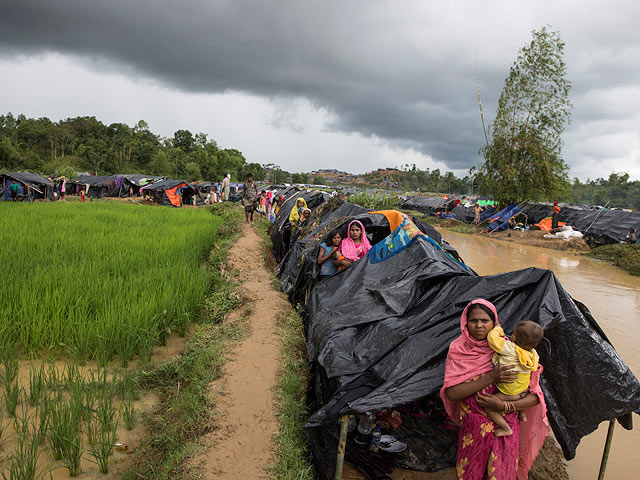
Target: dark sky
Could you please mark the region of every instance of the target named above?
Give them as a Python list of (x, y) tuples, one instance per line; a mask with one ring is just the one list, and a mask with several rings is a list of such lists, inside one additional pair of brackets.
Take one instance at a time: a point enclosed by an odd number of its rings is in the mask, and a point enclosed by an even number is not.
[(477, 152), (484, 142), (478, 109), (474, 57), (478, 55), (483, 102), (488, 121), (492, 120), (503, 82), (519, 49), (531, 40), (530, 31), (548, 24), (564, 39), (574, 114), (566, 131), (564, 157), (576, 177), (606, 176), (612, 171), (627, 171), (640, 179), (640, 35), (635, 21), (640, 17), (640, 3), (631, 1), (503, 2), (417, 2), (325, 1), (149, 1), (23, 0), (16, 2), (0, 0), (0, 110), (56, 119), (83, 114), (94, 115), (107, 123), (121, 120), (131, 124), (143, 117), (155, 131), (168, 136), (181, 127), (204, 132), (224, 146), (240, 148), (251, 161), (275, 162), (292, 171), (326, 167), (357, 171), (409, 163), (464, 172), (479, 162)]

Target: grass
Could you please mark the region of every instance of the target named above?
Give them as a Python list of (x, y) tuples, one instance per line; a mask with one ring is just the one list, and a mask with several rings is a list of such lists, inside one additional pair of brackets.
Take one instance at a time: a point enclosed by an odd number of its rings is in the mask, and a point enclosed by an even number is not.
[[(183, 335), (191, 320), (199, 314), (201, 302), (210, 286), (210, 275), (201, 266), (224, 220), (204, 209), (172, 209), (121, 204), (113, 202), (16, 204), (0, 202), (0, 258), (9, 259), (4, 266), (6, 281), (0, 285), (0, 343), (34, 356), (47, 349), (70, 354), (82, 362), (100, 355), (107, 361), (116, 354), (124, 367), (136, 355), (147, 360), (166, 327)], [(167, 326), (164, 325), (163, 311), (167, 312)]]
[(308, 380), (307, 355), (302, 323), (300, 316), (293, 311), (280, 319), (280, 334), (283, 342), (282, 353), (282, 366), (276, 390), (277, 400), (277, 416), (279, 423), (279, 430), (275, 437), (277, 452), (277, 459), (271, 467), (272, 472), (276, 478), (283, 480), (311, 480), (315, 478), (308, 445), (304, 430), (304, 424), (309, 415), (308, 409), (306, 405), (306, 391)]
[(398, 204), (398, 198), (395, 196), (377, 192), (373, 194), (369, 194), (363, 192), (347, 197), (348, 202), (357, 204), (365, 208), (377, 210), (385, 210), (392, 209)]
[[(83, 259), (89, 266), (113, 270), (108, 278), (98, 279), (107, 290), (113, 286), (104, 286), (116, 278), (125, 283), (125, 275), (133, 275), (132, 280), (145, 271), (148, 278), (155, 278), (155, 268), (168, 273), (190, 267), (188, 275), (163, 280), (159, 285), (139, 283), (138, 298), (129, 296), (131, 292), (124, 288), (119, 298), (106, 299), (114, 304), (126, 301), (131, 302), (119, 318), (100, 314), (99, 304), (105, 298), (95, 298), (94, 317), (85, 317), (86, 329), (79, 327), (74, 336), (59, 343), (46, 344), (46, 339), (69, 333), (54, 332), (66, 319), (45, 318), (51, 325), (38, 325), (42, 320), (33, 320), (31, 327), (22, 325), (8, 332), (16, 336), (8, 339), (2, 336), (7, 330), (4, 317), (0, 317), (0, 374), (3, 393), (0, 397), (1, 418), (7, 409), (14, 418), (10, 425), (16, 445), (2, 457), (1, 478), (22, 479), (44, 476), (52, 468), (66, 467), (70, 476), (79, 475), (81, 458), (90, 457), (104, 474), (109, 470), (119, 422), (131, 429), (138, 418), (132, 401), (138, 398), (141, 387), (156, 389), (161, 399), (159, 408), (146, 420), (151, 432), (147, 445), (155, 455), (136, 454), (129, 472), (132, 478), (176, 478), (174, 474), (197, 443), (192, 435), (210, 427), (211, 402), (205, 394), (209, 380), (220, 374), (228, 345), (242, 336), (242, 326), (220, 323), (227, 312), (242, 301), (220, 270), (228, 247), (232, 242), (242, 212), (224, 207), (214, 210), (215, 216), (203, 209), (186, 216), (177, 223), (192, 233), (192, 242), (182, 242), (182, 235), (164, 222), (165, 232), (155, 231), (158, 235), (175, 234), (181, 251), (161, 237), (168, 258), (152, 245), (145, 250), (138, 244), (139, 254), (151, 263), (145, 266), (132, 260), (132, 271), (118, 271), (122, 256), (114, 261)], [(140, 362), (134, 371), (116, 369), (107, 362), (115, 354), (122, 361), (124, 351), (142, 358), (170, 331), (185, 329), (194, 320), (199, 320), (199, 324), (185, 352), (175, 359), (159, 364)], [(154, 308), (166, 311), (154, 316), (146, 315), (150, 327), (143, 330), (136, 329), (138, 303), (149, 305), (146, 293), (152, 296)], [(18, 377), (19, 353), (45, 353), (42, 363), (36, 361), (24, 379)], [(171, 293), (173, 305), (155, 301), (164, 297), (148, 290), (152, 288), (172, 288), (169, 282), (184, 282)], [(104, 212), (99, 202), (93, 202), (94, 214), (117, 215), (122, 205), (106, 204)], [(71, 236), (71, 240), (51, 255), (70, 259), (67, 251), (79, 246)], [(23, 331), (47, 331), (36, 343), (28, 344), (37, 337), (21, 337)], [(97, 368), (79, 369), (78, 364), (90, 357), (97, 359)], [(28, 289), (31, 282), (42, 287), (40, 276), (17, 279)], [(143, 224), (149, 209), (129, 205)], [(61, 352), (70, 354), (62, 370), (54, 361)], [(124, 332), (109, 344), (108, 332), (120, 329)], [(58, 281), (71, 282), (75, 279), (62, 272)], [(40, 302), (48, 300), (34, 289), (33, 298)], [(46, 451), (47, 458), (40, 472), (36, 470)], [(169, 209), (154, 209), (171, 216), (177, 211)], [(126, 254), (130, 246), (121, 242), (118, 247)], [(92, 291), (85, 279), (80, 278), (88, 294)], [(222, 315), (209, 315), (209, 308), (213, 308)], [(77, 221), (87, 218), (72, 211)], [(70, 268), (82, 268), (81, 262), (74, 262)], [(80, 359), (78, 352), (82, 349), (89, 353)], [(30, 216), (31, 205), (25, 205), (26, 216)], [(26, 255), (17, 257), (24, 267)], [(125, 335), (132, 335), (136, 340), (132, 343)], [(0, 433), (0, 443), (8, 432)], [(43, 275), (34, 263), (32, 269)], [(35, 349), (41, 343), (45, 352)], [(15, 340), (19, 349), (10, 344)], [(201, 291), (197, 300), (193, 294)], [(52, 458), (56, 463), (45, 463)]]
[(604, 245), (591, 250), (589, 256), (602, 260), (612, 262), (613, 264), (622, 268), (629, 273), (640, 276), (640, 244), (615, 244), (613, 245)]
[(203, 305), (203, 322), (195, 327), (183, 352), (177, 357), (158, 364), (145, 366), (135, 381), (140, 388), (155, 390), (161, 401), (154, 411), (143, 418), (149, 434), (134, 454), (128, 466), (120, 473), (119, 478), (128, 479), (151, 478), (158, 479), (197, 477), (197, 472), (188, 472), (186, 460), (200, 449), (199, 438), (215, 427), (215, 402), (208, 390), (209, 384), (222, 376), (222, 368), (232, 345), (244, 336), (244, 326), (242, 321), (225, 321), (226, 315), (243, 301), (234, 290), (234, 284), (222, 272), (228, 249), (234, 241), (242, 211), (223, 204), (215, 210), (223, 217), (224, 225), (220, 230), (222, 237), (209, 256), (207, 270), (210, 275), (211, 292), (206, 296)]
[[(269, 469), (275, 478), (282, 480), (311, 480), (315, 478), (313, 467), (311, 463), (310, 451), (304, 431), (304, 424), (309, 415), (306, 403), (306, 390), (308, 382), (308, 372), (306, 348), (302, 322), (298, 313), (291, 310), (279, 318), (279, 333), (282, 340), (281, 356), (282, 360), (281, 367), (276, 387), (277, 413), (279, 428), (274, 438), (276, 445), (276, 459)], [(254, 228), (263, 241), (265, 266), (271, 273), (276, 266), (272, 254), (272, 244), (268, 229), (270, 224), (265, 221), (255, 223)], [(279, 290), (279, 280), (274, 276), (274, 289)]]
[(483, 226), (478, 227), (473, 224), (468, 224), (458, 220), (452, 219), (442, 219), (432, 216), (425, 216), (423, 217), (423, 221), (435, 227), (447, 228), (447, 229), (458, 233), (469, 234), (476, 234), (483, 230)]

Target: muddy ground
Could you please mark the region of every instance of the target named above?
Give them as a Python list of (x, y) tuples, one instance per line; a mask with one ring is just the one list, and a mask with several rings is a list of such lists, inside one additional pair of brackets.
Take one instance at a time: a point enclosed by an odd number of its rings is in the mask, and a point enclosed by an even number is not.
[(271, 438), (278, 430), (274, 391), (280, 364), (281, 341), (277, 333), (276, 319), (291, 308), (284, 295), (273, 288), (272, 275), (264, 266), (262, 241), (250, 225), (245, 224), (241, 236), (229, 252), (228, 269), (240, 271), (238, 278), (242, 283), (242, 294), (253, 303), (247, 321), (248, 333), (225, 365), (222, 379), (211, 384), (211, 394), (217, 396), (222, 417), (219, 422), (222, 426), (215, 430), (205, 442), (214, 444), (195, 461), (200, 465), (203, 479), (250, 479), (269, 478), (268, 470), (274, 451)]

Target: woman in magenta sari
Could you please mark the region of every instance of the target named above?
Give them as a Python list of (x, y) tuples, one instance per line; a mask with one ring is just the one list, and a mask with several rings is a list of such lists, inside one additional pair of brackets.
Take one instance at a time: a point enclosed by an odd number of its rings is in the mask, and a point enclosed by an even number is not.
[[(493, 367), (492, 356), (494, 352), (489, 346), (486, 339), (488, 332), (499, 323), (495, 305), (485, 300), (480, 299), (470, 302), (462, 313), (460, 325), (462, 334), (450, 344), (445, 369), (445, 380), (440, 394), (448, 414), (453, 422), (460, 426), (456, 467), (458, 480), (524, 480), (549, 431), (544, 398), (538, 382), (543, 366), (531, 374), (531, 382), (528, 395), (519, 400), (506, 403), (493, 395), (496, 390), (495, 383), (513, 381), (517, 374), (511, 371), (511, 367)], [(485, 415), (483, 407), (505, 412), (505, 418), (513, 430), (513, 436), (494, 437), (495, 424)], [(528, 422), (520, 423), (517, 411), (528, 410)]]
[(338, 258), (332, 262), (341, 270), (364, 256), (372, 248), (366, 234), (365, 228), (359, 220), (354, 220), (348, 224), (347, 235), (341, 242), (338, 253)]

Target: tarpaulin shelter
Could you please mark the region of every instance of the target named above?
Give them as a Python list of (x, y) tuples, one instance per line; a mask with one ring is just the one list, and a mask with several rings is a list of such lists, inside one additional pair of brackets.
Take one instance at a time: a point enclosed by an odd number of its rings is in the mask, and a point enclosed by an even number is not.
[(122, 176), (124, 181), (119, 191), (119, 197), (129, 197), (129, 188), (132, 188), (134, 195), (139, 195), (141, 187), (147, 186), (155, 182), (162, 180), (165, 177), (142, 174), (126, 174)]
[(188, 202), (194, 197), (194, 188), (187, 182), (180, 180), (168, 180), (161, 180), (150, 185), (141, 188), (142, 191), (147, 192), (152, 196), (155, 202), (167, 206), (179, 207)]
[[(473, 223), (475, 216), (474, 206), (468, 206), (458, 205), (452, 210), (452, 214), (458, 219), (466, 223)], [(495, 212), (495, 208), (491, 206), (485, 206), (483, 210), (480, 215), (480, 220), (483, 221), (492, 216)]]
[(54, 185), (52, 181), (37, 174), (28, 172), (9, 172), (0, 174), (0, 200), (11, 200), (10, 186), (14, 181), (18, 183), (18, 197), (23, 200), (32, 201), (36, 199), (47, 199), (53, 202), (53, 189)]
[(512, 204), (495, 214), (490, 217), (488, 226), (487, 226), (485, 231), (490, 233), (495, 231), (499, 231), (508, 229), (509, 225), (509, 220), (520, 212), (520, 208), (516, 204)]
[(111, 175), (109, 176), (79, 176), (70, 180), (66, 180), (65, 185), (68, 194), (73, 193), (78, 194), (84, 189), (87, 196), (91, 198), (116, 197), (120, 195), (121, 188), (124, 183), (124, 177), (121, 175)]
[[(480, 276), (443, 250), (437, 241), (424, 233), (407, 217), (363, 211), (361, 206), (345, 204), (330, 209), (320, 204), (314, 208), (317, 223), (301, 233), (277, 269), (283, 287), (293, 301), (303, 304), (310, 372), (308, 403), (313, 413), (306, 426), (315, 465), (320, 478), (333, 478), (338, 439), (337, 418), (343, 414), (396, 409), (403, 412), (403, 423), (395, 433), (408, 441), (408, 450), (394, 455), (393, 465), (421, 471), (434, 471), (453, 466), (455, 461), (457, 434), (444, 414), (437, 394), (443, 383), (444, 365), (449, 343), (459, 335), (459, 316), (468, 302), (477, 298), (484, 298), (495, 303), (505, 332), (511, 333), (517, 321), (527, 318), (541, 324), (549, 344), (539, 346), (540, 362), (546, 366), (541, 382), (549, 410), (548, 415), (552, 429), (567, 459), (573, 458), (580, 439), (595, 430), (600, 422), (615, 418), (626, 428), (631, 428), (631, 412), (640, 413), (640, 384), (610, 343), (585, 306), (571, 298), (551, 271), (533, 268), (484, 277)], [(315, 282), (317, 245), (326, 238), (329, 229), (343, 226), (350, 215), (360, 218), (370, 216), (373, 249), (350, 267), (321, 282)], [(359, 455), (364, 462), (375, 463), (377, 457), (362, 450)], [(282, 224), (289, 211), (283, 209), (275, 222)], [(388, 234), (380, 239), (386, 225)]]
[[(540, 230), (545, 231), (551, 231), (552, 229), (552, 219), (551, 217), (547, 217), (535, 224)], [(566, 225), (566, 223), (562, 222), (558, 222), (558, 227), (561, 227)]]
[(449, 211), (453, 208), (454, 200), (453, 198), (449, 198), (420, 196), (411, 196), (399, 204), (400, 208), (414, 210), (430, 215), (434, 215), (440, 211)]

